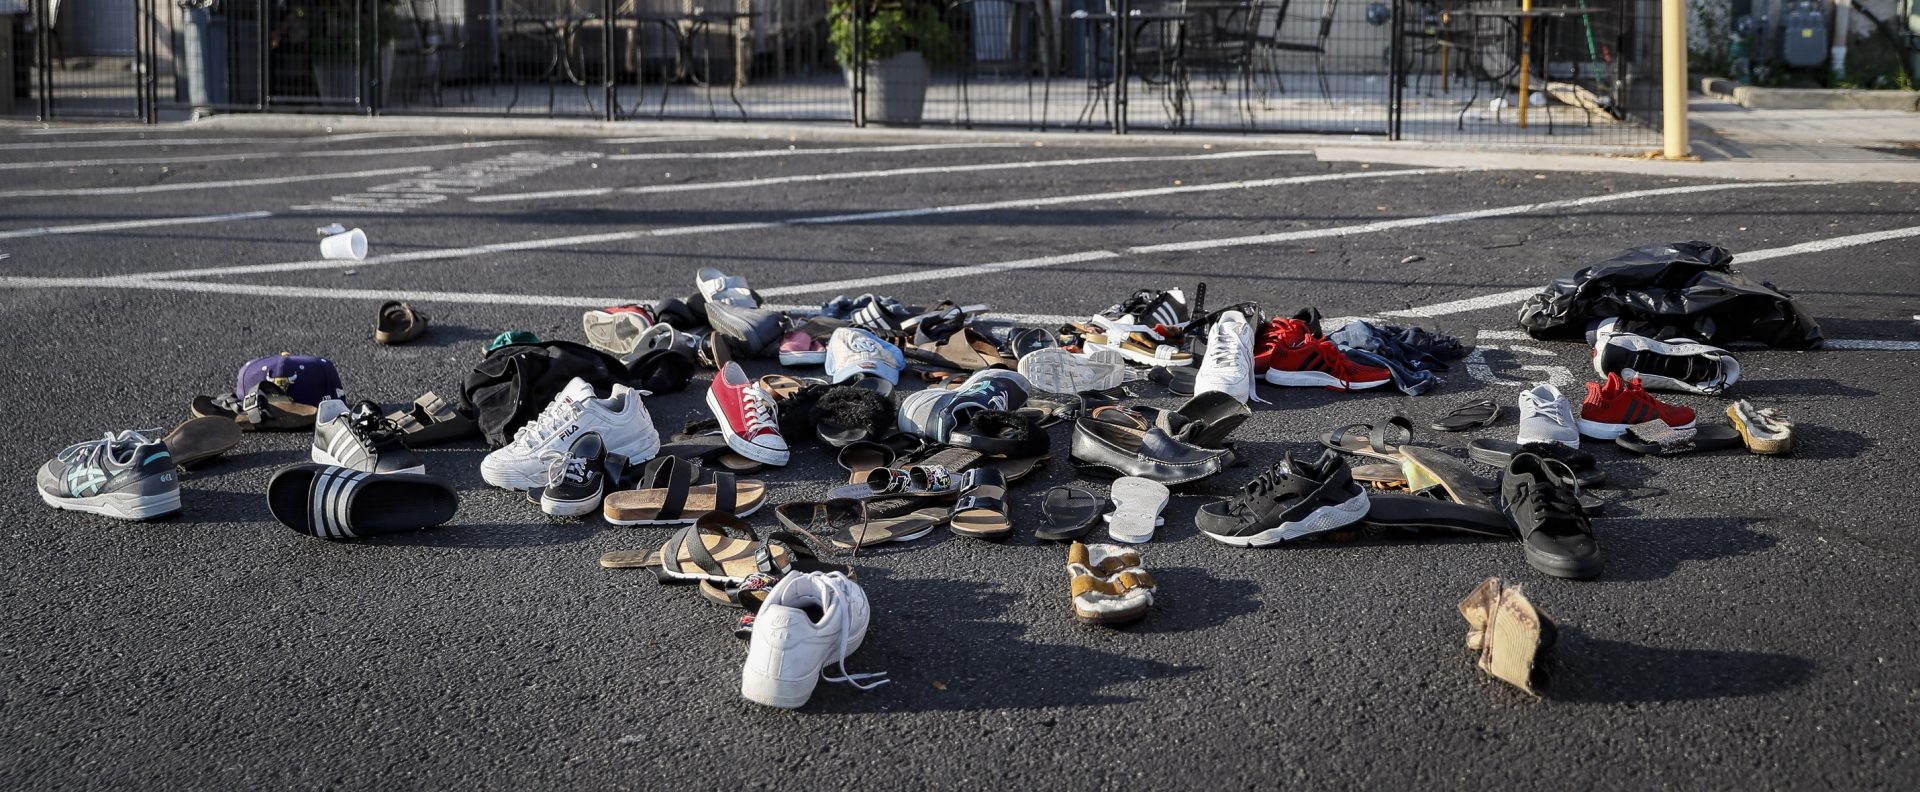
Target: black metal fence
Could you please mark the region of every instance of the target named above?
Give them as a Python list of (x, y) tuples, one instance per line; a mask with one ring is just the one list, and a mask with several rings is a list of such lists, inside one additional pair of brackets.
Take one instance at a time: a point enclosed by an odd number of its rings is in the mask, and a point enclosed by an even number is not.
[(1034, 129), (1299, 132), (1554, 143), (1653, 143), (1660, 71), (1657, 0), (1540, 0), (1557, 6), (1527, 11), (1512, 0), (566, 0), (0, 0), (0, 22), (10, 46), (0, 52), (14, 83), (0, 114), (49, 118), (117, 116), (152, 119), (194, 112), (272, 111), (797, 121)]

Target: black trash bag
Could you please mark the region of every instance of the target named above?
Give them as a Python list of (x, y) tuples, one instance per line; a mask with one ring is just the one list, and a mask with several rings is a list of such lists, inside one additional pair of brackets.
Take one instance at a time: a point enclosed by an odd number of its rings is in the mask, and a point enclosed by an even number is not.
[(490, 448), (506, 446), (520, 427), (532, 420), (576, 377), (586, 380), (603, 397), (610, 395), (613, 385), (625, 383), (629, 372), (616, 357), (582, 344), (566, 341), (545, 341), (536, 343), (507, 345), (493, 350), (469, 372), (461, 391), (461, 402), (472, 415)]
[(1794, 303), (1791, 297), (1768, 283), (1755, 283), (1732, 269), (1733, 256), (1717, 245), (1697, 241), (1635, 247), (1610, 259), (1557, 277), (1544, 291), (1527, 299), (1518, 312), (1518, 323), (1535, 339), (1580, 339), (1592, 321), (1618, 316), (1627, 330), (1652, 337), (1684, 337), (1719, 345), (1740, 340), (1756, 340), (1775, 347), (1804, 350), (1820, 347), (1824, 341), (1817, 323)]

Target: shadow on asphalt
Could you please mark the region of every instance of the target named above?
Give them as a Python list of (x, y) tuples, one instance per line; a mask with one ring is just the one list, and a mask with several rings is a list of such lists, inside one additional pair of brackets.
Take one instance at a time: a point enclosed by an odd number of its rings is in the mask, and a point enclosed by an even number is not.
[[(816, 688), (810, 708), (819, 713), (935, 712), (1103, 706), (1133, 703), (1139, 699), (1125, 691), (1143, 681), (1175, 678), (1201, 671), (1202, 667), (1173, 665), (1082, 645), (1037, 642), (1025, 639), (1032, 626), (1004, 620), (1018, 596), (989, 583), (952, 579), (899, 578), (880, 568), (861, 568), (858, 577), (878, 608), (872, 632), (847, 666), (854, 673), (887, 670), (894, 684), (909, 689), (907, 695), (865, 696), (847, 686), (823, 684)], [(945, 641), (904, 640), (900, 637), (934, 634), (955, 636)], [(1198, 611), (1221, 606), (1234, 589), (1227, 589), (1217, 601), (1210, 597)], [(1075, 625), (1068, 630), (1105, 633), (1110, 628)], [(1116, 636), (1091, 635), (1081, 639), (1098, 644)], [(1186, 577), (1177, 585), (1204, 585)], [(1152, 622), (1170, 613), (1155, 613)], [(1223, 613), (1204, 618), (1226, 618)], [(1258, 607), (1249, 600), (1243, 607)]]
[(1606, 557), (1605, 571), (1599, 580), (1606, 582), (1619, 582), (1657, 580), (1671, 575), (1685, 563), (1746, 555), (1766, 551), (1779, 543), (1774, 537), (1755, 531), (1752, 526), (1764, 520), (1738, 517), (1700, 517), (1678, 518), (1663, 517), (1656, 519), (1606, 519), (1596, 523), (1595, 530)]
[(1812, 660), (1787, 654), (1707, 649), (1667, 649), (1589, 637), (1576, 628), (1563, 628), (1555, 655), (1553, 686), (1548, 697), (1557, 701), (1593, 704), (1625, 704), (1671, 702), (1743, 697), (1769, 694), (1804, 685), (1818, 668)]
[(1755, 379), (1741, 381), (1738, 385), (1738, 397), (1753, 400), (1760, 406), (1769, 406), (1766, 402), (1775, 398), (1787, 399), (1816, 396), (1864, 399), (1879, 396), (1878, 392), (1842, 384), (1830, 379)]

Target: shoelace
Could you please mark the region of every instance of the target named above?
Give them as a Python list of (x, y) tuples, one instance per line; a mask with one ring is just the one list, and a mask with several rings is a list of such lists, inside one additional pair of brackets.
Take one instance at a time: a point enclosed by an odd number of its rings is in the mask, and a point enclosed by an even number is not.
[(1530, 513), (1537, 525), (1570, 528), (1576, 527), (1581, 510), (1575, 491), (1571, 488), (1554, 486), (1528, 486), (1522, 494), (1522, 501), (1530, 501)]
[(1257, 388), (1252, 386), (1250, 359), (1246, 354), (1239, 333), (1229, 331), (1215, 334), (1208, 350), (1207, 362), (1214, 366), (1225, 367), (1240, 366), (1242, 375), (1249, 378), (1248, 389), (1249, 400), (1260, 403), (1270, 403), (1260, 397)]
[(549, 481), (556, 484), (581, 484), (586, 480), (588, 459), (567, 453), (551, 451), (542, 456), (549, 462), (548, 473)]
[(747, 388), (743, 400), (743, 405), (747, 412), (747, 424), (746, 428), (749, 433), (756, 433), (762, 430), (778, 433), (778, 423), (771, 398), (763, 390), (755, 386)]
[(1559, 426), (1565, 427), (1569, 425), (1567, 419), (1557, 407), (1557, 402), (1546, 402), (1533, 397), (1529, 393), (1528, 402), (1532, 407), (1533, 414), (1545, 418)]
[(536, 447), (574, 420), (584, 408), (584, 400), (572, 402), (557, 400), (547, 407), (533, 422), (523, 426), (515, 434), (514, 444), (528, 448)]
[[(823, 674), (822, 679), (829, 682), (846, 683), (862, 690), (869, 690), (891, 682), (886, 671), (857, 674), (849, 673), (846, 666), (848, 634), (850, 630), (847, 621), (851, 616), (846, 607), (831, 607), (838, 622), (835, 626), (838, 633), (838, 657), (839, 675)], [(816, 580), (829, 592), (834, 601), (830, 606), (837, 606), (847, 598), (846, 587), (852, 583), (841, 572), (832, 572), (817, 576)], [(862, 681), (876, 678), (880, 681), (868, 683)]]
[(350, 419), (348, 429), (361, 438), (370, 446), (376, 446), (399, 438), (403, 433), (392, 420), (375, 412), (363, 412)]
[(1229, 512), (1245, 519), (1252, 519), (1258, 516), (1259, 507), (1281, 483), (1287, 474), (1280, 465), (1273, 465), (1243, 486), (1241, 490), (1228, 504)]

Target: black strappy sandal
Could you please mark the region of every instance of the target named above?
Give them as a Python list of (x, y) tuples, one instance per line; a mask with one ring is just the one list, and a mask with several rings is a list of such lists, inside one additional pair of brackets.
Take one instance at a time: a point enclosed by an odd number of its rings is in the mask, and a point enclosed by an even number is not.
[(1035, 531), (1035, 538), (1044, 541), (1067, 541), (1083, 536), (1099, 524), (1101, 516), (1107, 511), (1109, 501), (1085, 489), (1074, 486), (1056, 486), (1047, 491), (1043, 497), (1041, 508), (1043, 526)]

